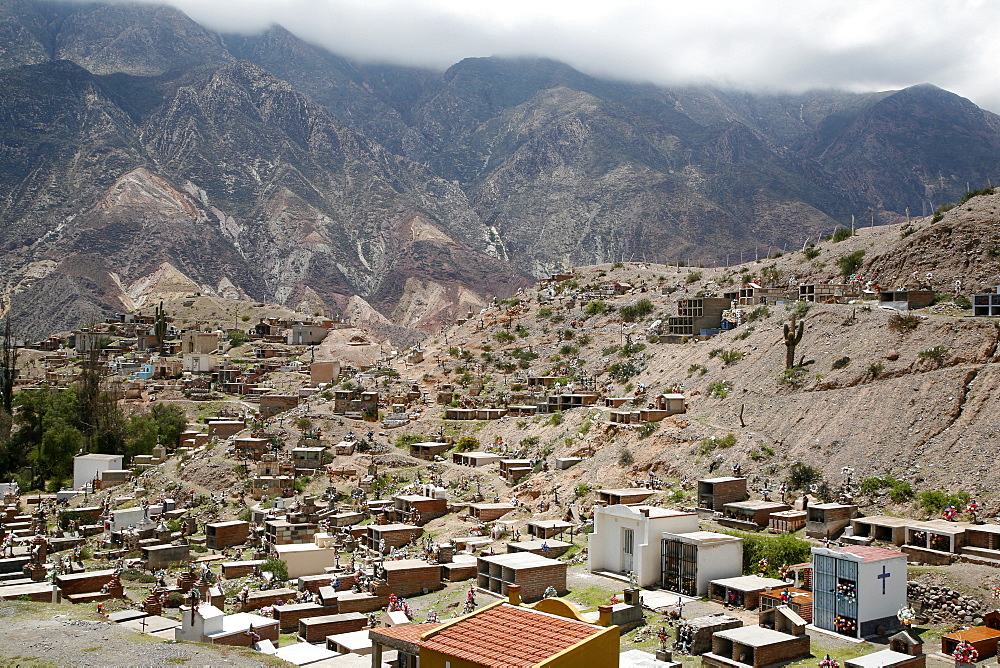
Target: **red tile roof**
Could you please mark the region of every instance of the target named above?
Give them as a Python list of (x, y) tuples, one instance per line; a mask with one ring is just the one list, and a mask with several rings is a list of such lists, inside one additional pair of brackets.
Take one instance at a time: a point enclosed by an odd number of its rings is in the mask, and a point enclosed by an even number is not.
[(459, 659), (490, 666), (521, 667), (533, 666), (578, 643), (601, 633), (606, 628), (504, 603), (473, 614), (454, 623), (447, 624), (418, 644), (422, 647)]
[(845, 546), (838, 549), (839, 551), (846, 552), (860, 557), (865, 561), (878, 561), (891, 558), (906, 557), (904, 552), (882, 548), (867, 546)]
[(418, 624), (403, 624), (398, 626), (385, 628), (379, 628), (372, 630), (377, 634), (396, 639), (406, 642), (417, 643), (422, 635), (442, 626), (444, 623), (420, 623)]

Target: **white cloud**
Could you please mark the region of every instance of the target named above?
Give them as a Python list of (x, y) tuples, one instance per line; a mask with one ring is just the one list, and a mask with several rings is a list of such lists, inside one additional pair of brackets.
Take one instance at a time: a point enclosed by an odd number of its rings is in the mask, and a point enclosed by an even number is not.
[(1000, 47), (990, 34), (1000, 17), (1000, 4), (979, 0), (940, 2), (936, 0), (869, 0), (865, 2), (740, 1), (670, 2), (663, 0), (587, 3), (560, 0), (509, 0), (497, 3), (451, 0), (167, 0), (202, 24), (219, 31), (255, 32), (277, 22), (304, 39), (353, 58), (444, 68), (466, 57), (497, 55), (543, 56), (561, 60), (585, 72), (666, 85), (701, 81), (741, 88), (794, 91), (832, 87), (858, 91), (898, 88), (927, 81), (969, 98), (988, 109), (1000, 110), (1000, 94), (993, 71), (1000, 59)]

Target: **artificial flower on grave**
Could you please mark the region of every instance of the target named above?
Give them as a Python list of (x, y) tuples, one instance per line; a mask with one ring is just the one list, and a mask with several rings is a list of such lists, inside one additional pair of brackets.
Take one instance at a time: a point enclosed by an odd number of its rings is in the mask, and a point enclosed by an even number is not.
[(981, 505), (974, 499), (970, 499), (965, 509), (965, 513), (966, 513), (972, 516), (975, 521), (982, 509)]
[(956, 646), (952, 654), (956, 661), (960, 663), (974, 663), (978, 657), (979, 654), (975, 647), (970, 643), (966, 641), (961, 641)]
[(839, 664), (836, 660), (831, 658), (829, 654), (825, 654), (827, 655), (819, 662), (819, 668), (839, 668)]
[(856, 631), (857, 627), (856, 621), (851, 618), (841, 616), (837, 616), (834, 620), (834, 626), (839, 631), (847, 633), (852, 633)]
[(914, 621), (916, 613), (912, 608), (903, 606), (897, 613), (897, 618), (903, 625), (908, 627), (912, 625)]
[(944, 507), (943, 514), (944, 518), (949, 521), (954, 521), (958, 513), (954, 506), (950, 506)]
[(840, 599), (855, 599), (857, 596), (856, 584), (852, 582), (842, 582), (836, 586), (836, 596)]

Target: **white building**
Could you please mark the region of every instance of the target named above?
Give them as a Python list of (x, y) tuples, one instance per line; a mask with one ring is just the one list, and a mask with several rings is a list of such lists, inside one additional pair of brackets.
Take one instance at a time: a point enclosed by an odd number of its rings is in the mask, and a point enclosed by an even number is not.
[(596, 507), (594, 517), (594, 532), (588, 536), (588, 566), (591, 571), (606, 571), (623, 574), (633, 571), (638, 585), (642, 587), (660, 584), (661, 579), (662, 539), (664, 532), (677, 534), (698, 531), (698, 514), (644, 505), (619, 505)]
[(83, 488), (99, 476), (98, 474), (108, 470), (121, 470), (123, 466), (123, 456), (119, 455), (93, 454), (75, 456), (73, 461), (74, 465), (74, 489)]
[(855, 638), (875, 635), (879, 626), (891, 631), (902, 627), (895, 614), (906, 604), (907, 581), (907, 558), (903, 552), (867, 546), (846, 546), (841, 548), (813, 547), (813, 622), (817, 627)]
[(251, 626), (258, 635), (272, 637), (277, 642), (278, 630), (278, 620), (249, 613), (239, 613), (226, 616), (223, 611), (210, 604), (202, 603), (194, 611), (188, 606), (181, 606), (182, 626), (175, 629), (175, 639), (193, 642), (229, 644), (245, 644), (241, 642), (237, 643), (226, 642), (226, 638), (238, 635), (246, 635)]
[(662, 534), (661, 547), (663, 558), (661, 587), (689, 596), (707, 596), (709, 589), (709, 583), (714, 580), (742, 575), (743, 553), (743, 539), (735, 536), (707, 531), (695, 531), (677, 534), (667, 533)]
[(323, 574), (325, 568), (335, 566), (335, 554), (337, 550), (332, 543), (323, 539), (328, 534), (315, 534), (315, 543), (287, 544), (273, 546), (279, 559), (285, 562), (288, 570), (288, 577), (292, 579), (304, 576)]
[(214, 354), (200, 353), (189, 353), (185, 354), (182, 360), (183, 368), (184, 372), (199, 373), (209, 373), (215, 370), (216, 366), (216, 358)]

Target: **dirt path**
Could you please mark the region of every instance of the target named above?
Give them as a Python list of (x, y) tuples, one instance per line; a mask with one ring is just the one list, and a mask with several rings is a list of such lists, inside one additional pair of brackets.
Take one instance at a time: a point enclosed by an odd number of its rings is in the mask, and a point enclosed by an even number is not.
[(75, 667), (122, 666), (164, 666), (168, 665), (253, 667), (267, 665), (291, 665), (243, 648), (225, 648), (187, 643), (168, 642), (136, 633), (115, 624), (98, 619), (89, 607), (13, 602), (0, 602), (0, 666), (71, 666)]

